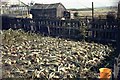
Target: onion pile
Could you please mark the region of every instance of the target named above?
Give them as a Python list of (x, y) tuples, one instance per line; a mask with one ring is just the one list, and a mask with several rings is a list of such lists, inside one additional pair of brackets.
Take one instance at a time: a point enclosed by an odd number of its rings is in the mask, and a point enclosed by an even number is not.
[(70, 78), (86, 78), (90, 77), (93, 78), (97, 78), (98, 76), (98, 65), (102, 63), (100, 62), (105, 59), (105, 57), (110, 55), (111, 52), (113, 52), (113, 49), (107, 45), (105, 45), (94, 43), (90, 43), (83, 41), (75, 41), (67, 40), (59, 38), (54, 38), (41, 36), (40, 34), (36, 34), (29, 32), (25, 32), (21, 30), (16, 30), (8, 29), (10, 30), (5, 30), (1, 32), (3, 38), (2, 43), (2, 52), (1, 50), (2, 56), (2, 63), (3, 71), (2, 69), (3, 74), (3, 78), (37, 78), (48, 79), (57, 78), (61, 79)]

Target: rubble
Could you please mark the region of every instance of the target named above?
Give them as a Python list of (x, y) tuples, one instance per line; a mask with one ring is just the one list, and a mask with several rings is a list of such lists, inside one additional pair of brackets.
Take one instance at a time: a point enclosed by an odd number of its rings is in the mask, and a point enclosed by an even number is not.
[(56, 78), (64, 79), (65, 78), (74, 78), (78, 77), (81, 78), (94, 77), (94, 78), (98, 77), (97, 73), (99, 72), (91, 70), (92, 67), (97, 68), (98, 65), (101, 64), (101, 61), (104, 60), (105, 56), (109, 56), (113, 49), (105, 45), (94, 43), (90, 43), (83, 41), (72, 41), (59, 38), (54, 38), (41, 36), (41, 35), (29, 32), (25, 32), (21, 30), (14, 30), (10, 29), (8, 30), (4, 30), (2, 35), (3, 35), (2, 41), (3, 41), (2, 49), (1, 54), (2, 52), (3, 71), (2, 69), (3, 74), (3, 78), (17, 78), (42, 78), (42, 77), (47, 79)]

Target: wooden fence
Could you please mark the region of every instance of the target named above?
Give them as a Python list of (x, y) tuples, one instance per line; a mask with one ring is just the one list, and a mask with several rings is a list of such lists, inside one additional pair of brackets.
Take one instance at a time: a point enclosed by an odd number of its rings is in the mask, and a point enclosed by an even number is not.
[(102, 20), (95, 20), (92, 22), (85, 20), (68, 20), (52, 19), (35, 19), (21, 18), (3, 17), (2, 20), (3, 24), (2, 25), (3, 29), (7, 29), (11, 28), (14, 29), (18, 29), (20, 28), (26, 31), (31, 31), (44, 34), (45, 35), (55, 36), (64, 37), (75, 38), (80, 39), (81, 37), (81, 30), (83, 27), (87, 29), (85, 31), (86, 40), (100, 42), (105, 42), (105, 43), (109, 42), (113, 42), (113, 43), (117, 41), (118, 43), (120, 39), (119, 37), (120, 33), (120, 20), (117, 20), (117, 19), (113, 21), (110, 21), (106, 19)]
[(104, 19), (100, 20), (96, 20), (90, 23), (87, 27), (87, 34), (86, 35), (88, 40), (90, 40), (100, 42), (106, 42), (104, 43), (109, 42), (113, 42), (113, 43), (120, 40), (119, 36), (120, 34), (120, 20), (117, 20), (117, 19), (113, 21), (110, 21), (106, 19), (102, 20)]
[(114, 66), (114, 72), (113, 75), (114, 73), (114, 78), (115, 80), (119, 80), (120, 78), (120, 53), (119, 55), (116, 59), (115, 57)]
[(3, 20), (2, 28), (5, 29), (10, 29), (8, 28), (16, 29), (20, 29), (20, 28), (26, 31), (30, 31), (40, 33), (46, 35), (54, 36), (65, 37), (72, 38), (76, 39), (75, 38), (79, 39), (80, 35), (80, 28), (81, 24), (79, 20), (68, 20), (52, 19), (33, 19), (23, 18), (25, 19), (21, 18), (13, 18), (3, 17), (3, 18), (2, 22)]

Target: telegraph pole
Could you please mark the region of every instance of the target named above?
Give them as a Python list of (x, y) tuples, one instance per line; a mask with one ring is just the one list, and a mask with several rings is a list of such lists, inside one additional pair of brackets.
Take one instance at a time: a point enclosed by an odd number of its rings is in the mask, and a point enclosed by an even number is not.
[(0, 9), (0, 14), (4, 14), (2, 13), (3, 11), (2, 6), (2, 2), (0, 2), (0, 7), (1, 11)]
[(120, 18), (120, 0), (118, 3), (118, 7), (117, 18)]
[(92, 1), (92, 21), (94, 21), (94, 5)]

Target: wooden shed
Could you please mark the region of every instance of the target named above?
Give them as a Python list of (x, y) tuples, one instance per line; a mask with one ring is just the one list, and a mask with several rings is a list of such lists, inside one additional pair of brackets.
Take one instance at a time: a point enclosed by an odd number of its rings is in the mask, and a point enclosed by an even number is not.
[(60, 18), (64, 17), (64, 13), (66, 10), (66, 9), (61, 3), (47, 4), (41, 4), (35, 3), (31, 8), (30, 13), (32, 14), (33, 18)]

